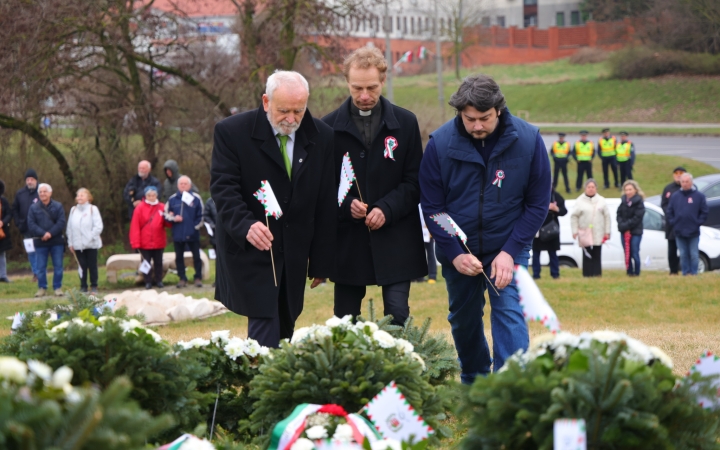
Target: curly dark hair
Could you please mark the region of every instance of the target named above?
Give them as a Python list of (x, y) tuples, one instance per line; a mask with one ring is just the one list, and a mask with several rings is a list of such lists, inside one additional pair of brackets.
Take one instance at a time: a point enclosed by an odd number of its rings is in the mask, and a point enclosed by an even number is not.
[(448, 104), (459, 112), (464, 110), (467, 106), (471, 106), (481, 112), (484, 112), (494, 108), (499, 112), (506, 107), (506, 101), (498, 85), (493, 78), (487, 75), (479, 74), (466, 77), (463, 81), (457, 92), (453, 94)]

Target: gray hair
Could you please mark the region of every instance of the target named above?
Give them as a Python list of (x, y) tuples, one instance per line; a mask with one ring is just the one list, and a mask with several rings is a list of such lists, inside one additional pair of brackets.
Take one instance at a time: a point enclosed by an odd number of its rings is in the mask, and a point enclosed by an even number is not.
[(468, 76), (464, 79), (457, 92), (452, 95), (448, 104), (459, 112), (464, 110), (467, 106), (471, 106), (480, 112), (484, 112), (494, 108), (499, 112), (506, 107), (506, 101), (498, 85), (493, 78), (487, 75), (480, 74)]
[(40, 183), (38, 187), (38, 193), (40, 189), (45, 188), (51, 193), (53, 192), (53, 190), (51, 186), (49, 184), (45, 183)]
[(268, 99), (272, 100), (274, 91), (280, 86), (285, 84), (292, 85), (298, 85), (303, 87), (309, 95), (309, 85), (307, 81), (300, 73), (293, 71), (286, 71), (276, 70), (273, 74), (268, 77), (266, 84), (266, 92)]
[(144, 163), (147, 164), (150, 169), (152, 169), (152, 164), (150, 162), (146, 160), (143, 160), (139, 162), (138, 165), (140, 165)]
[(692, 181), (694, 179), (692, 174), (688, 172), (684, 172), (680, 177), (681, 180), (684, 177), (689, 177), (690, 181)]
[(591, 178), (590, 178), (585, 182), (584, 187), (585, 188), (587, 188), (588, 185), (592, 183), (593, 184), (597, 187), (598, 184), (597, 183), (595, 179)]
[(185, 175), (183, 175), (178, 178), (178, 182), (179, 184), (180, 180), (185, 179), (189, 182), (188, 183), (192, 184), (192, 182), (189, 176)]

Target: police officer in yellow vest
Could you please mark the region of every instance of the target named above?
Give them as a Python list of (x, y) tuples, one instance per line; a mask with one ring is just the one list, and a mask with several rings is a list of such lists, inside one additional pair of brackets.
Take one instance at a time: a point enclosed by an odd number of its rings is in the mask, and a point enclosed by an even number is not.
[(617, 168), (616, 152), (617, 142), (615, 136), (611, 136), (609, 127), (602, 130), (603, 136), (599, 140), (599, 144), (598, 148), (602, 162), (604, 182), (604, 188), (608, 189), (610, 185), (609, 180), (608, 168), (612, 168), (614, 187), (619, 188)]
[(621, 181), (620, 180), (621, 186), (626, 180), (633, 179), (632, 170), (635, 159), (635, 151), (634, 144), (628, 140), (628, 133), (624, 131), (620, 132), (621, 140), (617, 145), (616, 152), (616, 157), (619, 168)]
[(580, 191), (583, 185), (583, 177), (586, 173), (588, 179), (593, 178), (592, 169), (592, 160), (595, 154), (593, 141), (587, 141), (588, 131), (582, 130), (580, 133), (580, 140), (575, 143), (572, 153), (573, 156), (577, 162), (577, 174), (576, 191)]
[(565, 140), (566, 133), (558, 133), (558, 140), (553, 143), (551, 150), (554, 163), (553, 189), (556, 189), (558, 182), (559, 173), (562, 172), (567, 193), (571, 193), (567, 172), (567, 165), (571, 150), (570, 144)]

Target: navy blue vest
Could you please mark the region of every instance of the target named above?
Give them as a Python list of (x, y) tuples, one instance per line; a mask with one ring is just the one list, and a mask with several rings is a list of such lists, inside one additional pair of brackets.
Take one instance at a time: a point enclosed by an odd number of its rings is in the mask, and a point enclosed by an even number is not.
[(435, 144), (445, 193), (447, 212), (468, 236), (468, 246), (473, 253), (481, 257), (497, 254), (511, 235), (515, 223), (523, 212), (525, 193), (528, 186), (533, 155), (535, 151), (538, 128), (512, 116), (506, 108), (500, 116), (504, 130), (491, 154), (487, 165), (470, 140), (460, 134), (453, 118), (431, 134)]

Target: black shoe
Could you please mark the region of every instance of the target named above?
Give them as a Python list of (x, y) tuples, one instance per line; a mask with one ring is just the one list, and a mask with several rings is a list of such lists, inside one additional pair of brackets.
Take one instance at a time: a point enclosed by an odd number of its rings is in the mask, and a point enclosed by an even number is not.
[(81, 288), (80, 291), (82, 293), (86, 293), (88, 292), (88, 288)]
[(0, 282), (7, 283), (11, 283), (11, 281), (6, 277), (2, 278), (0, 278)]
[(152, 283), (146, 283), (145, 285), (145, 289), (148, 290), (152, 289)]
[(155, 285), (159, 288), (164, 288), (164, 284), (161, 282), (159, 282)]
[(187, 281), (185, 280), (180, 280), (176, 286), (178, 288), (183, 288), (187, 286)]

